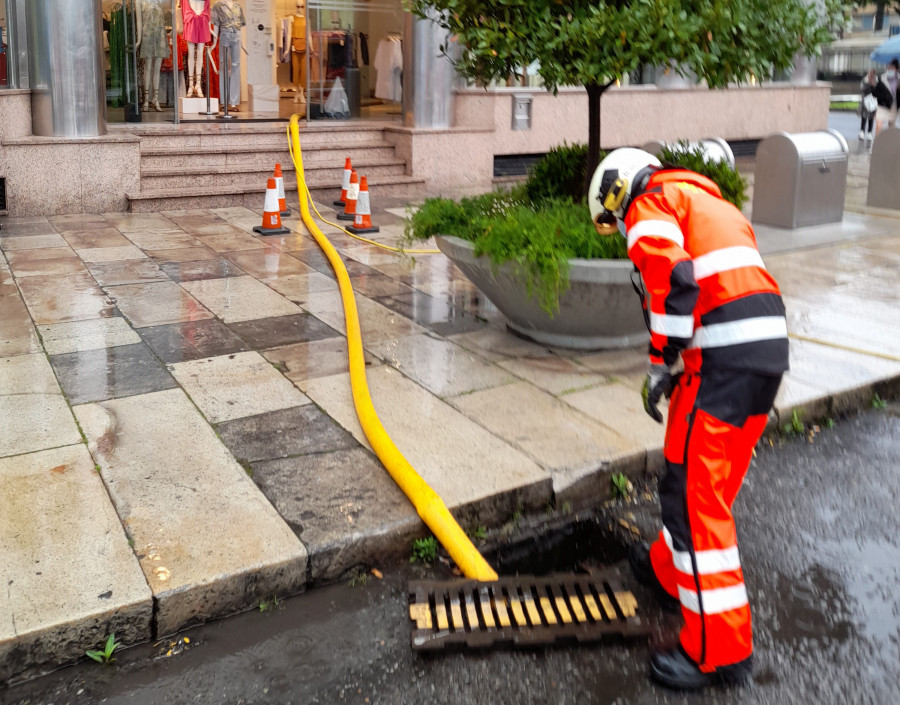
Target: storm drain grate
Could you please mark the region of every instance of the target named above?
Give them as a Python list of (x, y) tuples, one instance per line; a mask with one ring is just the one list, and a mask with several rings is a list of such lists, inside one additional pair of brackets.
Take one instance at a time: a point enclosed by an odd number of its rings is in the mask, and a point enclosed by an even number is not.
[(413, 650), (437, 650), (450, 646), (481, 648), (503, 643), (519, 646), (547, 645), (557, 642), (587, 642), (612, 637), (637, 637), (649, 634), (649, 622), (637, 615), (638, 605), (633, 593), (621, 589), (616, 570), (588, 575), (522, 576), (502, 579), (495, 582), (459, 581), (441, 582), (427, 581), (409, 583), (410, 617), (415, 623), (411, 638)]

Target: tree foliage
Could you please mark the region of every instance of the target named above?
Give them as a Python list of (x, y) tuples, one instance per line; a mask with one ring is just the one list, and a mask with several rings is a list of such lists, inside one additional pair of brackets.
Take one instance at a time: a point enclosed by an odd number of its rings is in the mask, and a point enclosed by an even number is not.
[(847, 0), (758, 0), (407, 0), (410, 8), (420, 16), (434, 18), (456, 38), (463, 49), (456, 66), (463, 76), (483, 83), (506, 79), (535, 63), (547, 89), (555, 92), (561, 85), (584, 85), (588, 90), (590, 123), (588, 172), (592, 173), (600, 153), (600, 97), (613, 82), (643, 66), (666, 66), (680, 72), (691, 71), (714, 88), (768, 78), (773, 71), (790, 69), (798, 52), (812, 57), (832, 36), (832, 30), (844, 25), (853, 1)]
[(853, 2), (841, 0), (755, 0), (408, 0), (412, 10), (421, 16), (433, 16), (433, 9), (440, 13), (440, 23), (458, 38), (464, 50), (457, 67), (464, 76), (481, 81), (504, 80), (537, 60), (543, 81), (550, 91), (562, 85), (604, 85), (644, 65), (675, 65), (677, 70), (690, 70), (713, 87), (724, 87), (730, 82), (748, 82), (751, 76), (768, 77), (772, 71), (789, 69), (797, 52), (815, 56), (821, 45), (831, 40), (833, 28), (843, 25)]

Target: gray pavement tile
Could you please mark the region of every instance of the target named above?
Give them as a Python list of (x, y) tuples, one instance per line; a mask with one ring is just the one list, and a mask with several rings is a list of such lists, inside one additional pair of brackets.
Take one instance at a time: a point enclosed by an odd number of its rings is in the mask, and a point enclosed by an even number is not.
[(371, 298), (378, 297), (394, 296), (404, 294), (410, 294), (413, 292), (412, 288), (402, 282), (393, 279), (372, 269), (371, 273), (351, 276), (351, 281), (354, 291)]
[(94, 229), (78, 229), (62, 232), (62, 236), (69, 245), (76, 250), (127, 246), (132, 245), (131, 241), (114, 228), (101, 228)]
[(452, 306), (444, 300), (416, 291), (409, 293), (392, 296), (378, 297), (374, 300), (389, 309), (443, 336), (455, 335), (484, 329), (487, 325), (484, 321), (472, 314)]
[(0, 357), (7, 357), (17, 355), (41, 352), (41, 346), (25, 304), (17, 294), (0, 297), (0, 342)]
[(57, 355), (82, 351), (140, 343), (140, 338), (122, 317), (113, 317), (40, 326), (39, 330), (47, 355)]
[(257, 605), (261, 599), (296, 594), (306, 583), (307, 551), (215, 434), (181, 389), (172, 390), (76, 407), (76, 413), (123, 525), (127, 526), (140, 564), (155, 599), (156, 635), (169, 635), (191, 624), (223, 616)]
[(12, 456), (80, 442), (81, 438), (69, 407), (60, 393), (36, 394), (0, 395), (0, 419), (4, 420), (3, 433), (0, 433), (0, 457)]
[(52, 356), (50, 359), (61, 385), (71, 404), (80, 404), (148, 393), (176, 387), (176, 382), (144, 343), (90, 350)]
[(246, 351), (250, 348), (217, 318), (142, 328), (138, 329), (139, 335), (158, 357), (168, 364), (183, 362)]
[(22, 296), (36, 324), (50, 324), (71, 321), (110, 317), (115, 315), (115, 307), (87, 271), (83, 270), (77, 274), (33, 276), (19, 280), (19, 285)]
[(219, 259), (184, 262), (166, 262), (161, 265), (161, 269), (174, 281), (179, 282), (194, 281), (206, 279), (215, 279), (245, 275), (244, 271), (227, 259), (219, 258)]
[[(264, 351), (263, 356), (276, 366), (289, 379), (302, 390), (305, 390), (309, 380), (345, 372), (348, 368), (348, 351), (346, 339), (342, 336), (286, 346)], [(364, 350), (365, 367), (376, 366), (381, 363), (377, 358)]]
[(356, 440), (314, 405), (310, 404), (221, 423), (217, 427), (221, 439), (238, 460), (250, 462), (284, 458), (291, 456), (330, 452), (360, 447)]
[(85, 649), (101, 643), (111, 632), (126, 645), (151, 639), (152, 596), (125, 533), (87, 448), (80, 444), (0, 460), (0, 484), (3, 488), (3, 509), (0, 513), (0, 552), (4, 587), (0, 594), (0, 683), (9, 678), (35, 675), (38, 671), (82, 659)]
[(396, 560), (408, 552), (412, 540), (422, 535), (424, 528), (413, 507), (378, 461), (368, 451), (359, 448), (253, 463), (253, 480), (305, 544), (309, 552), (312, 579), (319, 582), (340, 579), (356, 566), (368, 567), (389, 560)]
[(136, 328), (200, 320), (214, 318), (213, 314), (175, 282), (167, 280), (155, 282), (122, 285), (108, 288), (109, 296), (117, 302), (119, 308)]
[(295, 315), (282, 316), (231, 323), (227, 326), (252, 349), (261, 350), (297, 343), (341, 336), (341, 334), (315, 317), (307, 313)]
[(160, 281), (167, 281), (169, 277), (149, 258), (140, 258), (142, 259), (86, 263), (87, 269), (101, 286), (115, 286), (129, 284), (137, 284)]

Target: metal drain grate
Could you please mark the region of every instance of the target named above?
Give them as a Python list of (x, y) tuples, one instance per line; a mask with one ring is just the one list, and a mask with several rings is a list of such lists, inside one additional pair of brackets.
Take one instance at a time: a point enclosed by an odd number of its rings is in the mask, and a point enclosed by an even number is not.
[(638, 604), (633, 594), (621, 588), (617, 570), (589, 575), (521, 576), (485, 583), (475, 581), (413, 582), (409, 583), (410, 617), (415, 623), (411, 638), (413, 650), (438, 650), (452, 645), (481, 648), (500, 643), (510, 643), (516, 646), (530, 646), (550, 644), (560, 641), (594, 641), (613, 636), (634, 637), (649, 634), (649, 623), (637, 616)]

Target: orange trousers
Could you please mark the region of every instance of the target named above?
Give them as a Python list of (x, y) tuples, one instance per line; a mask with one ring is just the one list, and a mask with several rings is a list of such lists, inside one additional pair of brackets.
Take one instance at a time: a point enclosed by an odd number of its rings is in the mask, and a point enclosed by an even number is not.
[(684, 624), (679, 640), (687, 653), (705, 672), (744, 660), (753, 653), (751, 617), (740, 560), (732, 508), (752, 458), (753, 449), (764, 431), (782, 376), (721, 369), (705, 370), (701, 373), (686, 370), (673, 393), (670, 403), (665, 445), (666, 471), (658, 484), (664, 529), (651, 548), (651, 560), (655, 573), (665, 590), (681, 602)]

